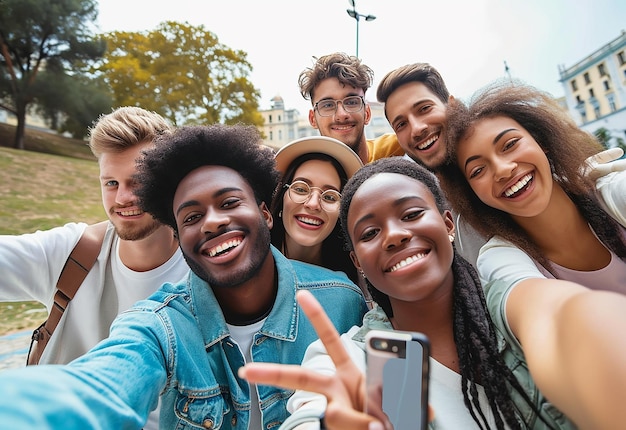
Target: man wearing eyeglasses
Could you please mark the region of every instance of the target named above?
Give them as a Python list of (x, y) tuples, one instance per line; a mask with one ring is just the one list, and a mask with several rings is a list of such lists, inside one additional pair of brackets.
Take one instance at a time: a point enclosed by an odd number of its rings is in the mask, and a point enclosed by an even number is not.
[(309, 121), (312, 127), (318, 129), (321, 135), (334, 138), (342, 142), (354, 150), (365, 164), (380, 158), (405, 155), (394, 133), (390, 133), (371, 140), (366, 139), (365, 128), (371, 118), (371, 109), (365, 98), (366, 91), (371, 87), (373, 79), (373, 71), (356, 57), (341, 53), (335, 53), (317, 58), (313, 66), (302, 71), (298, 80), (302, 96), (312, 101), (312, 108), (309, 112)]

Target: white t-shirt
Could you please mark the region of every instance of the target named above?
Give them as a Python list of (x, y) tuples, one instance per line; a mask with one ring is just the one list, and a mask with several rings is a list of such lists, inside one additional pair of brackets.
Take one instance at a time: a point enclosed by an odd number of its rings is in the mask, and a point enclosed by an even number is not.
[[(461, 387), (461, 375), (445, 367), (431, 357), (430, 362), (429, 403), (434, 408), (436, 417), (433, 427), (438, 430), (467, 430), (479, 428), (471, 416), (464, 403)], [(318, 339), (308, 347), (302, 362), (302, 366), (323, 374), (332, 375), (336, 372), (331, 358), (327, 354), (322, 342)], [(323, 411), (326, 407), (326, 398), (320, 394), (302, 391), (296, 391), (288, 403), (288, 410), (293, 414), (299, 407)], [(341, 335), (341, 339), (349, 355), (358, 368), (365, 373), (366, 367), (366, 357), (363, 344), (352, 339), (361, 327), (354, 326), (346, 333)], [(479, 402), (488, 420), (490, 428), (495, 428), (495, 421), (482, 387), (478, 385)], [(319, 427), (319, 423), (313, 423), (305, 428), (312, 430)]]
[[(239, 347), (246, 363), (252, 363), (251, 350), (254, 334), (261, 329), (266, 319), (265, 318), (253, 324), (244, 326), (238, 326), (227, 324), (231, 337)], [(250, 430), (263, 429), (262, 420), (258, 397), (258, 393), (255, 384), (250, 384), (250, 415), (248, 429)]]
[[(150, 271), (136, 272), (129, 269), (120, 261), (118, 250), (119, 238), (115, 232), (113, 225), (109, 223), (100, 252), (95, 263), (65, 311), (40, 360), (40, 364), (65, 364), (82, 355), (109, 335), (110, 326), (117, 314), (129, 308), (136, 302), (146, 298), (166, 282), (175, 283), (187, 275), (189, 269), (179, 249), (162, 265)], [(64, 226), (28, 234), (0, 236), (0, 301), (37, 301), (45, 305), (49, 312), (53, 304), (57, 281), (65, 262), (87, 226), (85, 223), (69, 223)], [(150, 414), (146, 429), (158, 429), (158, 408)]]

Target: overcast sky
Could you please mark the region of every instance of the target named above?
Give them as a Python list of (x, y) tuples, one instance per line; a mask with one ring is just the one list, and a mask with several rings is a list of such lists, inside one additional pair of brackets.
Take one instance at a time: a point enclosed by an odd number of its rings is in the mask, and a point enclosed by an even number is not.
[[(558, 98), (564, 94), (559, 78), (559, 65), (570, 67), (615, 38), (626, 28), (626, 1), (621, 0), (383, 0), (356, 0), (357, 13), (377, 16), (374, 21), (359, 20), (359, 56), (375, 71), (375, 81), (366, 98), (374, 101), (377, 84), (387, 72), (401, 65), (417, 62), (429, 62), (439, 70), (452, 94), (460, 98), (467, 98), (476, 90), (494, 80), (505, 76), (504, 61), (509, 65), (511, 76), (549, 92)], [(305, 116), (311, 104), (299, 95), (297, 79), (300, 72), (313, 63), (313, 58), (337, 51), (356, 54), (356, 22), (345, 10), (351, 7), (348, 0), (99, 0), (99, 28), (101, 32), (154, 30), (160, 22), (170, 20), (203, 26), (217, 36), (220, 42), (233, 49), (245, 51), (253, 68), (250, 81), (261, 91), (260, 109), (268, 109), (273, 96), (281, 95), (287, 108), (296, 108)]]

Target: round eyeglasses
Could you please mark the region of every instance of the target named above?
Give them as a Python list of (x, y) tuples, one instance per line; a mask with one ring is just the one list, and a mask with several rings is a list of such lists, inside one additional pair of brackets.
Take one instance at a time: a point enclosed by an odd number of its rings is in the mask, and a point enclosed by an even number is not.
[(338, 103), (342, 104), (343, 108), (346, 112), (353, 113), (361, 111), (364, 105), (364, 98), (361, 96), (350, 96), (341, 100), (337, 100), (329, 99), (321, 100), (315, 103), (314, 107), (320, 115), (325, 117), (334, 115), (338, 107)]
[(325, 191), (318, 187), (312, 187), (304, 181), (296, 181), (291, 184), (286, 184), (285, 187), (288, 188), (288, 195), (293, 202), (299, 204), (307, 202), (311, 197), (314, 189), (320, 191), (320, 204), (323, 209), (328, 212), (333, 212), (339, 209), (341, 194), (335, 190), (329, 189)]

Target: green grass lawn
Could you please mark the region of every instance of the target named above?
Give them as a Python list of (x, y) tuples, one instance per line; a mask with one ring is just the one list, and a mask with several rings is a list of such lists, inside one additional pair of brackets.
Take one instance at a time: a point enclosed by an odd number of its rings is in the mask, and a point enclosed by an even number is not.
[[(65, 138), (52, 134), (27, 130), (26, 148), (31, 150), (17, 150), (6, 147), (12, 145), (14, 128), (0, 123), (0, 234), (19, 234), (48, 229), (72, 221), (82, 221), (91, 223), (107, 219), (102, 207), (98, 176), (98, 166), (85, 142)], [(15, 302), (13, 303), (0, 303), (0, 335), (24, 329), (36, 328), (46, 317), (45, 307), (35, 302)]]

